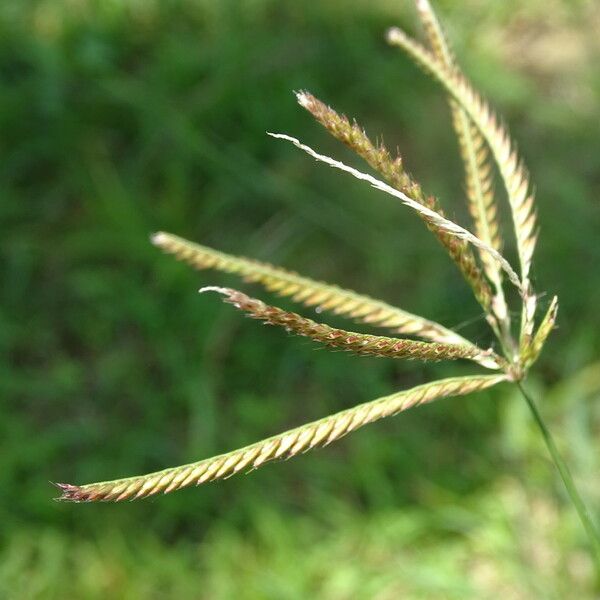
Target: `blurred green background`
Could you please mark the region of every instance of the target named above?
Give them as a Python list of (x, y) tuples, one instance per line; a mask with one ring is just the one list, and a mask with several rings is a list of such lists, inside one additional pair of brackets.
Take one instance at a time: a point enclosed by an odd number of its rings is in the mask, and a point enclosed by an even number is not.
[[(0, 596), (6, 598), (235, 598), (248, 599), (537, 598), (592, 597), (592, 568), (583, 534), (523, 402), (508, 385), (478, 395), (440, 402), (371, 426), (329, 448), (249, 475), (136, 503), (115, 505), (58, 504), (49, 480), (81, 483), (141, 473), (206, 457), (367, 400), (438, 377), (473, 372), (467, 364), (429, 366), (325, 352), (273, 328), (262, 328), (212, 297), (197, 295), (200, 285), (240, 282), (212, 272), (194, 272), (151, 247), (148, 234), (160, 228), (232, 253), (245, 254), (381, 298), (460, 330), (485, 345), (491, 341), (480, 311), (449, 261), (416, 217), (393, 200), (314, 161), (264, 131), (283, 131), (353, 164), (359, 164), (297, 105), (291, 90), (308, 89), (399, 150), (425, 188), (439, 194), (447, 214), (466, 224), (461, 169), (443, 95), (406, 57), (383, 42), (384, 28), (396, 24), (418, 34), (417, 19), (409, 0), (331, 0), (312, 3), (269, 0), (4, 0), (0, 5), (0, 523)], [(600, 9), (594, 0), (440, 2), (437, 6), (466, 72), (508, 121), (536, 182), (541, 232), (534, 275), (544, 308), (556, 292), (560, 298), (559, 326), (528, 383), (555, 434), (597, 519), (600, 515), (600, 269)], [(272, 301), (264, 291), (245, 285), (241, 288)]]

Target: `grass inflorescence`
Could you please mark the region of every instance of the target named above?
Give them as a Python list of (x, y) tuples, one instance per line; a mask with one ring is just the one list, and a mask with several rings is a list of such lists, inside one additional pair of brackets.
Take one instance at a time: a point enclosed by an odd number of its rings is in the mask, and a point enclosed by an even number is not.
[[(462, 72), (428, 0), (416, 0), (417, 9), (427, 37), (426, 46), (396, 27), (389, 29), (385, 37), (390, 44), (400, 48), (439, 83), (446, 94), (464, 168), (465, 197), (473, 227), (467, 227), (448, 218), (441, 199), (425, 192), (421, 184), (406, 170), (402, 156), (393, 156), (383, 143), (373, 143), (363, 128), (307, 91), (297, 93), (297, 101), (335, 138), (359, 156), (377, 176), (365, 173), (328, 156), (322, 155), (292, 136), (271, 133), (271, 137), (290, 142), (316, 160), (366, 182), (414, 211), (446, 250), (483, 309), (494, 341), (490, 348), (482, 348), (446, 326), (362, 294), (324, 283), (248, 258), (229, 255), (161, 231), (151, 238), (155, 246), (198, 269), (213, 269), (237, 275), (300, 304), (386, 329), (392, 337), (341, 330), (265, 303), (231, 288), (209, 286), (200, 291), (214, 291), (251, 317), (312, 340), (332, 349), (386, 358), (432, 360), (468, 360), (495, 373), (438, 380), (368, 402), (233, 451), (190, 464), (140, 476), (83, 485), (59, 484), (63, 500), (81, 502), (135, 499), (229, 477), (237, 473), (253, 470), (270, 461), (291, 457), (336, 440), (366, 424), (440, 398), (463, 395), (504, 382), (513, 382), (523, 392), (595, 548), (599, 548), (598, 536), (565, 465), (533, 401), (522, 388), (522, 382), (538, 358), (557, 319), (558, 301), (555, 296), (543, 318), (539, 319), (537, 295), (530, 273), (538, 236), (535, 200), (527, 169), (504, 123)], [(499, 222), (501, 195), (507, 200), (518, 258), (517, 268), (504, 254), (506, 245)], [(494, 190), (494, 172), (498, 172), (504, 191)], [(518, 325), (511, 321), (510, 314), (518, 310), (521, 315)], [(517, 294), (508, 295), (508, 287), (516, 289)]]

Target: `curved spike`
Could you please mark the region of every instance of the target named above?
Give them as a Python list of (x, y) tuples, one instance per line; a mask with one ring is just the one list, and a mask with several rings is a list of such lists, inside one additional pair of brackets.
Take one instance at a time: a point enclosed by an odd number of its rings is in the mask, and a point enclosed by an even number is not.
[[(296, 94), (299, 104), (311, 113), (319, 123), (325, 127), (334, 137), (344, 143), (361, 157), (393, 187), (419, 203), (443, 216), (443, 213), (436, 198), (425, 194), (419, 184), (407, 172), (400, 157), (393, 158), (382, 142), (375, 146), (364, 131), (356, 122), (352, 123), (346, 118), (308, 92), (304, 91)], [(468, 243), (435, 226), (420, 214), (427, 226), (436, 236), (457, 266), (472, 289), (476, 298), (486, 312), (489, 312), (492, 300), (492, 293), (486, 280), (477, 263)]]
[(536, 227), (535, 213), (533, 211), (533, 196), (530, 192), (530, 187), (527, 172), (512, 143), (508, 133), (485, 100), (478, 94), (462, 74), (455, 69), (450, 69), (440, 64), (427, 49), (397, 28), (391, 28), (387, 33), (387, 41), (402, 48), (420, 65), (438, 80), (446, 90), (460, 105), (480, 131), (488, 144), (501, 173), (509, 197), (515, 228), (523, 281), (528, 282), (533, 253), (535, 245)]
[(201, 289), (200, 292), (214, 291), (224, 296), (226, 302), (245, 312), (251, 317), (269, 324), (284, 328), (288, 331), (309, 338), (326, 346), (357, 354), (391, 358), (402, 358), (432, 361), (466, 359), (489, 362), (499, 368), (500, 358), (491, 351), (482, 351), (470, 345), (461, 345), (432, 342), (425, 342), (406, 339), (371, 335), (337, 329), (301, 316), (264, 303), (241, 292), (228, 288), (209, 286)]
[[(58, 500), (77, 502), (108, 501), (119, 501), (174, 491), (189, 486), (226, 478), (243, 470), (256, 468), (274, 460), (286, 459), (315, 448), (324, 446), (367, 424), (389, 416), (395, 415), (407, 409), (445, 397), (463, 395), (488, 388), (507, 380), (507, 375), (502, 375), (449, 378), (426, 384), (365, 403), (234, 451), (197, 462), (141, 476), (79, 486), (67, 484), (56, 484), (63, 493)], [(115, 489), (124, 491), (117, 496), (113, 493)]]
[(370, 183), (375, 188), (399, 199), (402, 203), (416, 211), (434, 227), (468, 242), (489, 254), (493, 259), (497, 261), (507, 274), (510, 280), (519, 290), (521, 295), (525, 295), (525, 290), (518, 276), (510, 264), (501, 254), (467, 230), (409, 197), (404, 193), (367, 174), (348, 166), (343, 163), (332, 158), (318, 153), (308, 146), (302, 143), (297, 139), (284, 134), (267, 133), (272, 137), (288, 141), (317, 160), (325, 163), (332, 167), (348, 173), (356, 178)]

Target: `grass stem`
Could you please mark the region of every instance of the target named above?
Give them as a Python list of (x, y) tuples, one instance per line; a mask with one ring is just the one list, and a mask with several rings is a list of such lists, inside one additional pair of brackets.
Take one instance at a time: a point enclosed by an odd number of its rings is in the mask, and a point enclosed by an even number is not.
[(557, 469), (559, 472), (569, 496), (588, 535), (597, 570), (597, 579), (600, 580), (600, 535), (593, 522), (589, 513), (588, 509), (578, 491), (568, 467), (564, 460), (560, 454), (555, 442), (540, 413), (535, 403), (532, 398), (526, 391), (520, 382), (516, 383), (528, 405), (539, 428)]

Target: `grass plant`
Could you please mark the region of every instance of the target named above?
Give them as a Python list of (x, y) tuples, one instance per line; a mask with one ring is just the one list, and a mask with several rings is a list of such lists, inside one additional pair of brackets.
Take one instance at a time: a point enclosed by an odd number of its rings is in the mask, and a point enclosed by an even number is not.
[[(342, 330), (269, 305), (234, 289), (210, 286), (200, 290), (218, 292), (229, 303), (258, 320), (302, 336), (324, 346), (361, 355), (429, 361), (467, 360), (493, 373), (441, 379), (367, 402), (236, 450), (182, 466), (138, 476), (83, 485), (57, 484), (63, 493), (60, 499), (77, 502), (114, 501), (142, 498), (224, 478), (258, 468), (269, 461), (291, 457), (332, 442), (362, 426), (421, 404), (447, 397), (464, 395), (502, 383), (516, 384), (530, 408), (586, 531), (600, 568), (600, 538), (551, 435), (530, 395), (523, 389), (523, 381), (537, 360), (557, 320), (558, 300), (554, 296), (543, 316), (538, 309), (539, 292), (534, 289), (531, 270), (538, 234), (534, 195), (528, 172), (505, 125), (461, 71), (428, 0), (415, 2), (427, 37), (427, 47), (395, 27), (385, 35), (389, 44), (401, 48), (440, 84), (447, 96), (464, 168), (465, 194), (473, 229), (450, 220), (443, 209), (443, 202), (429, 193), (406, 171), (402, 157), (393, 155), (382, 142), (373, 143), (361, 126), (340, 114), (306, 90), (297, 94), (297, 101), (334, 137), (353, 150), (378, 176), (370, 175), (315, 151), (295, 138), (281, 134), (270, 135), (295, 145), (316, 160), (356, 177), (394, 198), (416, 213), (449, 255), (484, 311), (494, 341), (484, 348), (444, 325), (359, 293), (304, 277), (272, 265), (219, 252), (162, 231), (151, 238), (155, 246), (198, 269), (214, 269), (239, 275), (248, 282), (261, 284), (265, 289), (317, 310), (319, 314), (328, 312), (387, 330), (389, 336)], [(501, 195), (507, 197), (519, 266), (515, 268), (504, 252), (508, 247), (499, 223)], [(504, 193), (497, 193), (493, 184), (495, 170), (499, 174)], [(510, 319), (515, 310), (521, 314), (517, 324)]]

